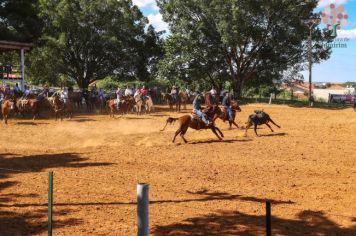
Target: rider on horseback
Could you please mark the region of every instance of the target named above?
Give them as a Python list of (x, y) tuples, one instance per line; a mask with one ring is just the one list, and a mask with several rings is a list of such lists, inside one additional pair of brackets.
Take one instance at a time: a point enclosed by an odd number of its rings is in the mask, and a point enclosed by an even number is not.
[(119, 86), (116, 92), (117, 100), (117, 110), (121, 109), (120, 108), (120, 102), (122, 98), (122, 94), (123, 96), (122, 91)]
[(228, 114), (228, 117), (229, 121), (233, 121), (233, 111), (231, 107), (231, 99), (229, 93), (225, 92), (225, 95), (223, 99), (222, 104), (226, 110)]
[(174, 102), (177, 102), (178, 100), (178, 91), (176, 87), (177, 86), (173, 86), (170, 94), (171, 95)]
[(140, 92), (142, 100), (143, 101), (145, 101), (147, 99), (148, 95), (148, 89), (143, 85), (141, 89), (140, 88)]
[(197, 96), (195, 98), (193, 102), (193, 113), (194, 113), (201, 118), (204, 123), (208, 126), (210, 123), (210, 122), (207, 117), (206, 114), (201, 111), (201, 105), (203, 101), (203, 98), (199, 91), (196, 91)]

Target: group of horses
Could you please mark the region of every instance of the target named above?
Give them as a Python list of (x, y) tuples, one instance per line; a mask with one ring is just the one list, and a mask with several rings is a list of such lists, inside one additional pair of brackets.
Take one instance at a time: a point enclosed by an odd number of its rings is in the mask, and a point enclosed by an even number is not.
[(116, 94), (108, 94), (104, 97), (101, 97), (97, 94), (90, 92), (81, 92), (73, 91), (68, 93), (68, 97), (64, 101), (61, 92), (44, 93), (36, 94), (32, 94), (25, 97), (22, 94), (6, 95), (1, 104), (1, 112), (6, 125), (10, 115), (21, 117), (30, 117), (34, 119), (45, 113), (49, 116), (53, 114), (56, 120), (61, 118), (61, 120), (65, 117), (72, 118), (74, 111), (83, 111), (90, 112), (97, 111), (101, 113), (108, 113), (112, 118), (116, 114), (126, 114), (130, 112), (134, 112), (137, 114), (141, 114), (142, 112), (149, 113), (154, 111), (154, 106), (151, 97), (143, 97), (140, 95), (134, 96), (123, 96), (120, 100), (120, 104), (117, 104)]

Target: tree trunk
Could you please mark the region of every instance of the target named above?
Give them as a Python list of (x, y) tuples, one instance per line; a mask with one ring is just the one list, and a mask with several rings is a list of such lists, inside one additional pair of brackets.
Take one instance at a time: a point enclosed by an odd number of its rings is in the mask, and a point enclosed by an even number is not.
[(236, 99), (241, 99), (242, 95), (243, 84), (243, 80), (240, 78), (238, 78), (237, 75), (235, 79), (233, 79), (233, 86), (234, 94), (236, 97)]
[(79, 88), (83, 91), (88, 89), (89, 83), (89, 79), (84, 78), (80, 78), (78, 82), (79, 82), (78, 84)]

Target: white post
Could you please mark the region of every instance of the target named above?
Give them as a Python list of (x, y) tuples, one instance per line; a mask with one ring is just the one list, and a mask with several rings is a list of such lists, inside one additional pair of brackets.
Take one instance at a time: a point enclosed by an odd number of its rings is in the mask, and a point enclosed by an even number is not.
[(273, 93), (270, 94), (269, 104), (273, 103), (272, 102), (272, 99)]
[(137, 218), (138, 222), (137, 223), (138, 228), (137, 233), (138, 236), (148, 236), (149, 234), (149, 185), (147, 184), (142, 183), (137, 185)]
[(21, 50), (21, 74), (22, 80), (21, 85), (21, 89), (24, 90), (25, 80), (25, 55), (23, 47)]

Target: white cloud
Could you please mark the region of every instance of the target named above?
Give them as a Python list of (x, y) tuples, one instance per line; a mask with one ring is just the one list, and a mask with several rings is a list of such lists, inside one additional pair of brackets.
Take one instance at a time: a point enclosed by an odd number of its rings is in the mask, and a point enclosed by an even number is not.
[(337, 33), (339, 38), (347, 38), (351, 40), (356, 40), (356, 29), (353, 29), (349, 30), (338, 30)]
[(149, 21), (149, 23), (153, 25), (157, 31), (160, 31), (165, 30), (166, 32), (170, 31), (168, 29), (168, 25), (167, 23), (163, 21), (162, 16), (160, 13), (155, 13), (157, 14), (149, 14), (147, 17)]
[(133, 0), (133, 4), (138, 6), (140, 8), (148, 8), (153, 10), (158, 11), (159, 9), (157, 5), (155, 0)]

